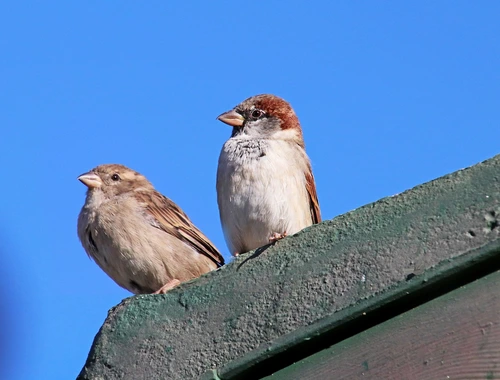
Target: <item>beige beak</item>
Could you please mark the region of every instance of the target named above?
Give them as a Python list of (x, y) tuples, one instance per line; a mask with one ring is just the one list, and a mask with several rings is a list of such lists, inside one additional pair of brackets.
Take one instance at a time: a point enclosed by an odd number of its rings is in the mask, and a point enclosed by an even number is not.
[(237, 112), (233, 110), (226, 112), (218, 116), (217, 119), (229, 125), (234, 127), (238, 127), (242, 126), (245, 120), (243, 116)]
[(79, 176), (77, 179), (79, 180), (90, 189), (102, 187), (102, 181), (100, 177), (94, 173), (93, 172), (89, 172)]

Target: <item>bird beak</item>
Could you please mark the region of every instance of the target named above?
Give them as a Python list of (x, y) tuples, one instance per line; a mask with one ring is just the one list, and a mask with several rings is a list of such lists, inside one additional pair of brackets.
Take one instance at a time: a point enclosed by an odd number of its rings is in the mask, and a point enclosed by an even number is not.
[(100, 177), (94, 173), (93, 172), (89, 172), (79, 176), (77, 179), (79, 180), (90, 189), (102, 187), (102, 181)]
[(234, 110), (233, 110), (226, 112), (218, 116), (217, 119), (231, 126), (236, 127), (241, 127), (243, 124), (245, 120), (243, 116)]

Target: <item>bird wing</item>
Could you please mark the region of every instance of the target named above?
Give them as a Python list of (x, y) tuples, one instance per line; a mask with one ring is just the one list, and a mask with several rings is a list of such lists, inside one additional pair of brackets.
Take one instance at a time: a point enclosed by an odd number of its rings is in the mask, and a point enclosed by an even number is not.
[(224, 265), (224, 259), (218, 250), (202, 232), (193, 224), (185, 213), (172, 201), (158, 192), (137, 192), (136, 195), (140, 198), (140, 202), (146, 205), (146, 211), (154, 220), (154, 226), (175, 237), (188, 244), (201, 254), (205, 255), (213, 261), (219, 266)]
[(306, 178), (306, 189), (309, 196), (310, 211), (311, 213), (313, 224), (321, 223), (321, 217), (318, 198), (317, 195), (314, 177), (312, 173), (312, 169), (310, 165), (308, 165), (308, 171), (305, 176)]

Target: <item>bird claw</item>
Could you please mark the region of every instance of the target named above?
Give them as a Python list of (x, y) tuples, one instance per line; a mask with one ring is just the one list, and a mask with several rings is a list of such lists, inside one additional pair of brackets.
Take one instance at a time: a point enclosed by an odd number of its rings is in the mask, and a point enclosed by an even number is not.
[(286, 230), (285, 232), (281, 233), (274, 233), (269, 237), (269, 241), (270, 243), (274, 243), (282, 239), (287, 236)]
[(169, 281), (158, 290), (151, 294), (164, 294), (170, 290), (177, 286), (181, 283), (178, 279), (174, 279), (170, 281)]

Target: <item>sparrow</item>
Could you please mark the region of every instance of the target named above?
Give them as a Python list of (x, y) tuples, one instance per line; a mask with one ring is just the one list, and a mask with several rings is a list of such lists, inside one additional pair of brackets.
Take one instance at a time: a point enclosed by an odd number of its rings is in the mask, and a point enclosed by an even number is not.
[(216, 184), (217, 198), (222, 227), (229, 250), (234, 256), (276, 241), (287, 235), (293, 234), (310, 225), (321, 222), (321, 218), (315, 183), (309, 158), (306, 154), (302, 131), (299, 121), (291, 105), (282, 98), (269, 94), (263, 94), (248, 98), (231, 110), (220, 115), (217, 119), (233, 127), (231, 137), (224, 143), (219, 157)]
[(173, 201), (159, 193), (143, 175), (122, 165), (116, 164), (105, 164), (97, 167), (77, 178), (88, 188), (85, 201), (78, 218), (77, 232), (80, 240), (89, 257), (95, 261), (100, 268), (120, 286), (135, 294), (164, 293), (180, 283), (200, 276), (223, 265), (225, 261), (218, 250), (202, 232), (193, 224), (187, 216)]

